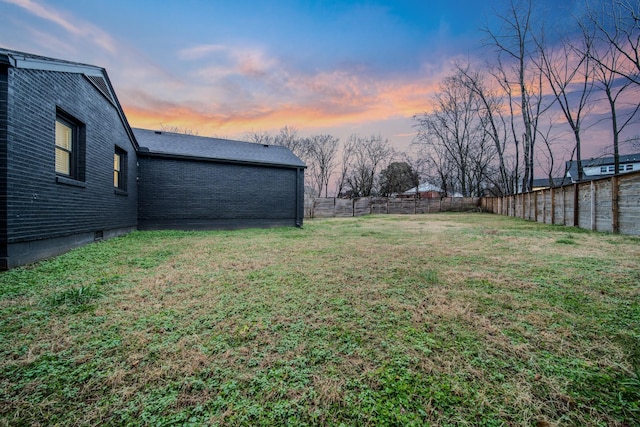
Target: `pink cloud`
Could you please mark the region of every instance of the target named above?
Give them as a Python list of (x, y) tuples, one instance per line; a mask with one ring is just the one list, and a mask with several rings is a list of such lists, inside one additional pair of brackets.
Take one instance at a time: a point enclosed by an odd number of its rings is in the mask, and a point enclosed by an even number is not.
[(58, 25), (68, 32), (77, 36), (87, 38), (97, 45), (112, 53), (117, 53), (116, 45), (111, 36), (99, 28), (93, 25), (61, 12), (59, 10), (49, 7), (42, 3), (37, 3), (31, 0), (2, 0), (8, 3), (13, 4), (22, 8), (34, 15)]

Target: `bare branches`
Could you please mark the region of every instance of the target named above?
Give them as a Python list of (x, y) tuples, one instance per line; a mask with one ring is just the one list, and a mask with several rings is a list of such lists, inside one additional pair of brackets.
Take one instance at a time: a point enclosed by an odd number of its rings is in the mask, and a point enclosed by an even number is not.
[(369, 137), (364, 137), (357, 135), (351, 135), (347, 143), (350, 151), (350, 163), (346, 177), (346, 186), (348, 187), (351, 197), (366, 197), (372, 195), (376, 182), (377, 174), (384, 163), (392, 158), (394, 151), (390, 146), (388, 140), (379, 135), (373, 135)]
[[(485, 104), (477, 92), (480, 87), (480, 81), (470, 82), (470, 71), (460, 67), (455, 74), (444, 79), (437, 94), (433, 98), (433, 111), (414, 117), (418, 134), (415, 140), (426, 145), (433, 165), (438, 171), (442, 187), (451, 189), (455, 192), (460, 192), (463, 196), (480, 195), (484, 184), (488, 181), (487, 175), (491, 169), (489, 164), (495, 160), (496, 148), (489, 141), (487, 129), (489, 129)], [(489, 100), (485, 96), (485, 100), (489, 106)]]
[(339, 139), (327, 134), (314, 135), (304, 140), (305, 150), (309, 160), (307, 174), (318, 195), (321, 196), (324, 190), (325, 197), (328, 197), (328, 187), (330, 179), (336, 166), (336, 155), (338, 151)]
[[(619, 54), (619, 60), (615, 67), (608, 68), (610, 72), (627, 79), (635, 84), (640, 86), (640, 3), (632, 0), (610, 0), (609, 4), (602, 4), (601, 8), (589, 7), (587, 16), (588, 21), (595, 27), (597, 39)], [(605, 61), (604, 66), (608, 65)]]

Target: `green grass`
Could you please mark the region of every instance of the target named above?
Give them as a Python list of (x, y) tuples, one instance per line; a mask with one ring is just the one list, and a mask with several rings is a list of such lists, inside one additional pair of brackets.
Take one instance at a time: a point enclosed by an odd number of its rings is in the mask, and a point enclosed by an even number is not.
[(93, 244), (48, 261), (0, 274), (0, 425), (332, 425), (543, 426), (548, 425), (625, 426), (640, 425), (640, 239), (539, 224), (484, 214), (440, 214), (416, 216), (377, 216), (306, 221), (304, 228), (199, 232), (136, 232), (120, 238)]

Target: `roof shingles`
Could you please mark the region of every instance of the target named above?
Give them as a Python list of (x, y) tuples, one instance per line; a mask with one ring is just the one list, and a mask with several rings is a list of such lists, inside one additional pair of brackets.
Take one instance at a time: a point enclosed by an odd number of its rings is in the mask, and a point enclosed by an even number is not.
[(273, 145), (267, 145), (245, 142), (159, 131), (148, 130), (135, 128), (133, 132), (143, 152), (147, 151), (152, 154), (192, 158), (236, 162), (295, 167), (305, 167), (305, 164), (286, 147)]

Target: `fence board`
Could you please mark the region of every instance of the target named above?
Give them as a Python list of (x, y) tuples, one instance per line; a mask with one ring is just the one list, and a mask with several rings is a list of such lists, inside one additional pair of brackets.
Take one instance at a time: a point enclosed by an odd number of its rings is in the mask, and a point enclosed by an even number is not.
[(372, 214), (418, 214), (454, 211), (468, 211), (478, 209), (481, 202), (481, 198), (460, 198), (426, 199), (401, 198), (364, 197), (355, 199), (325, 198), (316, 198), (313, 204), (313, 209), (309, 210), (305, 209), (305, 216), (320, 218), (358, 216)]
[(640, 235), (640, 174), (633, 174), (633, 176), (619, 176), (618, 211), (619, 209), (619, 232), (623, 234), (634, 235)]
[[(613, 177), (603, 178), (578, 184), (572, 184), (550, 190), (544, 190), (496, 198), (484, 198), (480, 204), (485, 211), (551, 224), (573, 226), (605, 232), (616, 232), (616, 225), (619, 233), (631, 235), (640, 235), (640, 172), (631, 172)], [(613, 201), (617, 199), (617, 206)]]
[(369, 198), (359, 198), (354, 200), (354, 216), (359, 216), (366, 215), (371, 213), (371, 199)]

